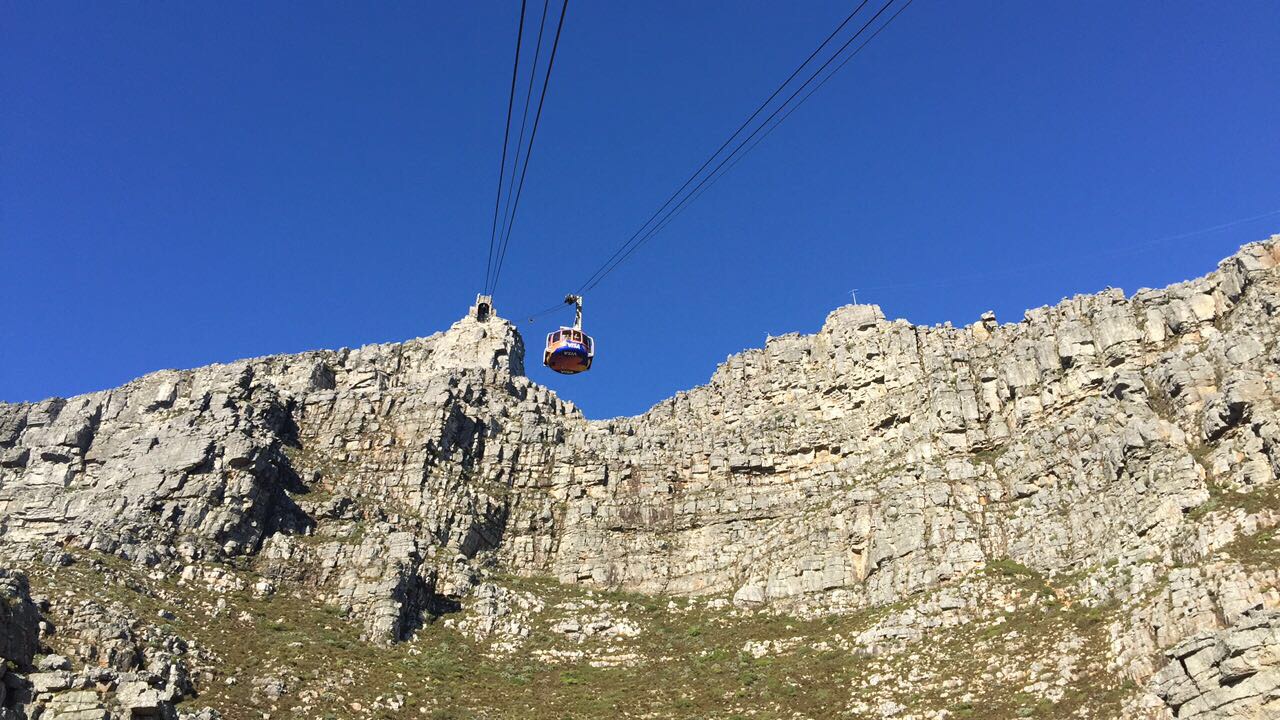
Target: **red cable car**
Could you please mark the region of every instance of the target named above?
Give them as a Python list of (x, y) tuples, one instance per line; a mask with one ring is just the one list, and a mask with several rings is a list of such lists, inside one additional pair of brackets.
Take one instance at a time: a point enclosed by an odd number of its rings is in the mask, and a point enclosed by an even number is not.
[(562, 327), (557, 331), (547, 335), (544, 353), (544, 365), (560, 374), (576, 374), (590, 370), (594, 355), (594, 339), (581, 330), (582, 320), (582, 297), (575, 295), (568, 295), (565, 299), (566, 304), (573, 304), (576, 310), (575, 327)]

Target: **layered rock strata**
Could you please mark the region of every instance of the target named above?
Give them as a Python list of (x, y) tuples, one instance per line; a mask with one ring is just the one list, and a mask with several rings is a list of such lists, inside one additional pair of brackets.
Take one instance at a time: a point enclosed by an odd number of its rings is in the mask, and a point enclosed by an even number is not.
[[(895, 603), (945, 586), (1002, 559), (1050, 576), (1080, 574), (1098, 602), (1123, 602), (1129, 619), (1113, 630), (1114, 666), (1144, 682), (1162, 668), (1161, 654), (1200, 632), (1221, 630), (1280, 604), (1273, 571), (1207, 563), (1222, 547), (1273, 528), (1280, 514), (1272, 499), (1280, 472), (1280, 241), (1279, 237), (1246, 246), (1205, 277), (1159, 290), (1077, 296), (1004, 325), (989, 314), (968, 327), (923, 327), (887, 319), (876, 305), (852, 305), (834, 311), (815, 335), (787, 335), (728, 359), (704, 386), (677, 395), (637, 417), (595, 421), (523, 376), (524, 344), (513, 326), (500, 318), (468, 316), (443, 333), (403, 343), (259, 358), (193, 370), (157, 372), (114, 390), (36, 403), (0, 404), (0, 540), (8, 557), (31, 559), (61, 548), (111, 554), (201, 588), (240, 582), (222, 568), (251, 567), (257, 594), (298, 586), (358, 619), (371, 642), (405, 638), (428, 617), (465, 607), (471, 589), (489, 573), (553, 577), (564, 583), (681, 596), (725, 595), (741, 607), (824, 615)], [(1194, 706), (1177, 680), (1160, 677), (1168, 713)]]

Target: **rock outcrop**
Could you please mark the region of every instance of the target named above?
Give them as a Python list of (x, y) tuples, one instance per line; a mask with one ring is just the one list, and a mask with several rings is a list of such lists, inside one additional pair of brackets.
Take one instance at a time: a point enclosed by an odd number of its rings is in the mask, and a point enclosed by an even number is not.
[(1179, 718), (1195, 719), (1224, 717), (1261, 720), (1280, 717), (1280, 613), (1272, 612), (1247, 617), (1226, 629), (1207, 632), (1188, 639), (1168, 651), (1169, 663), (1156, 677), (1156, 691)]
[[(85, 552), (114, 556), (190, 587), (268, 595), (298, 587), (359, 622), (368, 641), (387, 644), (411, 636), (426, 619), (468, 606), (472, 589), (493, 574), (554, 577), (564, 584), (674, 596), (727, 598), (740, 609), (825, 617), (899, 603), (959, 582), (999, 560), (1051, 578), (1068, 577), (1095, 604), (1120, 604), (1124, 616), (1110, 626), (1109, 664), (1140, 684), (1157, 675), (1142, 711), (1184, 717), (1250, 717), (1275, 699), (1273, 690), (1237, 697), (1230, 638), (1182, 642), (1244, 623), (1280, 606), (1275, 566), (1220, 556), (1266, 534), (1280, 521), (1280, 340), (1280, 241), (1248, 244), (1204, 278), (1127, 297), (1119, 290), (1069, 299), (1002, 326), (990, 313), (968, 327), (922, 327), (887, 319), (876, 305), (836, 309), (814, 336), (788, 335), (728, 359), (706, 385), (677, 395), (637, 417), (595, 421), (523, 376), (523, 344), (514, 327), (499, 317), (466, 317), (444, 333), (404, 343), (260, 358), (186, 371), (160, 371), (111, 391), (28, 404), (0, 404), (0, 546), (12, 564)], [(187, 690), (153, 676), (143, 684), (170, 700)], [(16, 636), (1, 652), (22, 664), (32, 645)], [(1165, 651), (1183, 666), (1185, 678), (1162, 668)], [(485, 607), (502, 594), (484, 584)], [(250, 569), (250, 582), (227, 569)]]

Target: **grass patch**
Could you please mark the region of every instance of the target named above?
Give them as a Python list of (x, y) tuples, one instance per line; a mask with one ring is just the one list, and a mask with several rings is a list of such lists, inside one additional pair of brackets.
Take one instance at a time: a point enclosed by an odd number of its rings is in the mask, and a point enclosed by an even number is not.
[(1254, 514), (1268, 509), (1280, 510), (1280, 489), (1273, 487), (1260, 488), (1250, 492), (1241, 492), (1210, 482), (1207, 487), (1209, 492), (1209, 499), (1186, 512), (1186, 516), (1193, 521), (1199, 521), (1216, 511), (1231, 511), (1239, 509), (1249, 514)]
[(985, 570), (990, 575), (1008, 580), (1030, 592), (1048, 597), (1055, 597), (1055, 593), (1047, 578), (1042, 573), (1009, 558), (1001, 558), (987, 562)]
[(1227, 545), (1222, 548), (1223, 552), (1247, 567), (1258, 569), (1272, 568), (1280, 566), (1280, 532), (1275, 527), (1249, 535), (1241, 535)]
[[(344, 618), (341, 610), (285, 588), (271, 597), (254, 597), (249, 591), (217, 594), (156, 579), (116, 558), (103, 557), (98, 564), (82, 561), (64, 568), (31, 568), (32, 583), (41, 593), (120, 601), (145, 621), (164, 608), (174, 614), (173, 631), (217, 656), (194, 672), (200, 696), (183, 705), (216, 707), (226, 720), (258, 720), (266, 710), (274, 717), (395, 718), (529, 718), (533, 720), (612, 717), (773, 719), (835, 716), (872, 686), (869, 676), (956, 678), (952, 683), (902, 684), (898, 698), (914, 712), (949, 710), (951, 716), (1008, 720), (1031, 708), (1038, 717), (1065, 718), (1078, 709), (1111, 707), (1085, 702), (1090, 697), (1109, 698), (1116, 685), (1107, 675), (1080, 673), (1077, 702), (1046, 709), (1040, 697), (1010, 698), (1006, 687), (991, 683), (975, 699), (962, 698), (986, 670), (984, 653), (995, 653), (1009, 666), (1023, 653), (1052, 658), (1052, 637), (1073, 622), (1072, 634), (1085, 635), (1090, 643), (1106, 642), (1101, 619), (1112, 609), (1068, 609), (1040, 602), (1010, 615), (997, 631), (969, 625), (931, 630), (923, 642), (908, 647), (899, 655), (868, 655), (837, 643), (835, 638), (851, 638), (924, 597), (845, 615), (807, 619), (774, 612), (740, 613), (706, 602), (622, 592), (590, 591), (544, 578), (502, 577), (499, 583), (511, 591), (535, 593), (548, 609), (530, 615), (528, 639), (514, 651), (502, 655), (441, 622), (424, 625), (414, 639), (386, 647), (361, 639), (362, 625)], [(572, 640), (552, 629), (566, 605), (587, 616), (602, 604), (642, 629), (639, 635)], [(1037, 593), (1052, 591), (1042, 574), (1006, 558), (986, 568), (992, 582)], [(605, 650), (636, 658), (621, 666), (598, 666), (569, 654), (560, 659), (541, 654), (549, 651)], [(254, 679), (282, 677), (289, 691), (275, 702), (256, 694)], [(758, 658), (748, 650), (769, 642), (767, 653)], [(1102, 644), (1082, 654), (1105, 655)]]

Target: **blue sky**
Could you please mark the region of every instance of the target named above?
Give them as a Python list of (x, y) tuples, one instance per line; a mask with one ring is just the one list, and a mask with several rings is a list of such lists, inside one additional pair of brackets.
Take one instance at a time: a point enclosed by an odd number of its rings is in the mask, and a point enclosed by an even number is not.
[[(462, 315), (482, 282), (506, 105), (517, 2), (470, 3), (5, 3), (0, 13), (0, 400), (23, 401), (113, 387), (147, 372), (266, 354), (398, 340), (434, 333)], [(704, 383), (724, 357), (787, 331), (813, 332), (854, 287), (888, 314), (920, 323), (968, 323), (990, 307), (1005, 321), (1078, 292), (1161, 285), (1205, 273), (1240, 244), (1280, 231), (1280, 213), (1183, 238), (1179, 235), (1280, 210), (1280, 3), (951, 2), (917, 0), (898, 20), (759, 147), (587, 298), (586, 320), (601, 349), (591, 374), (563, 379), (530, 362), (530, 374), (597, 417), (640, 412), (676, 391)], [(562, 317), (522, 322), (581, 283), (853, 7), (849, 2), (574, 2), (569, 12), (496, 307), (518, 321), (531, 346)]]

